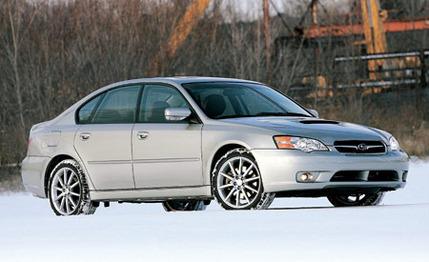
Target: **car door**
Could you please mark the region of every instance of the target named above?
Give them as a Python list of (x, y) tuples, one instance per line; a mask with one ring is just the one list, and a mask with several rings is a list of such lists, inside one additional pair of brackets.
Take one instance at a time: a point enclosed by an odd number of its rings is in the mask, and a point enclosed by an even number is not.
[(94, 185), (97, 190), (120, 189), (133, 189), (134, 185), (133, 174), (132, 170), (131, 137), (132, 128), (134, 124), (136, 115), (138, 97), (141, 89), (140, 85), (131, 85), (112, 89), (100, 95), (84, 105), (78, 112), (77, 117), (79, 128), (75, 137), (74, 145), (86, 168)]
[(133, 129), (132, 135), (133, 155), (133, 163), (135, 182), (137, 188), (162, 188), (194, 186), (203, 184), (202, 172), (201, 149), (201, 136), (202, 124), (198, 123), (192, 123), (188, 120), (176, 121), (175, 122), (167, 121), (164, 115), (165, 109), (171, 107), (189, 107), (188, 103), (180, 92), (175, 87), (159, 84), (148, 84), (144, 86), (138, 113), (138, 120)]

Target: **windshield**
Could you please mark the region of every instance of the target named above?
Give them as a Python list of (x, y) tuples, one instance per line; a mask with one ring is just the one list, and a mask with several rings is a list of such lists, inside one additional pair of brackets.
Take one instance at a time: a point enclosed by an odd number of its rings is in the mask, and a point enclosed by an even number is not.
[(208, 117), (215, 119), (219, 119), (243, 117), (270, 116), (301, 116), (312, 117), (307, 111), (293, 101), (282, 94), (270, 88), (263, 85), (247, 83), (215, 82), (210, 82), (206, 83), (196, 83), (184, 84), (183, 86)]

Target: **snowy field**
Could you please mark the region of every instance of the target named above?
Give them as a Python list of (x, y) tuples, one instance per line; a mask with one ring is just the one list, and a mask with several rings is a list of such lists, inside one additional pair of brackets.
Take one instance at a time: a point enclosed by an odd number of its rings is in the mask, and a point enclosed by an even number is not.
[(109, 208), (99, 208), (94, 216), (64, 217), (57, 217), (51, 212), (48, 201), (35, 198), (25, 194), (0, 196), (0, 261), (194, 261), (354, 261), (429, 261), (429, 163), (413, 163), (410, 169), (409, 182), (404, 190), (387, 194), (382, 206), (374, 207), (342, 208), (332, 208), (325, 199), (277, 199), (270, 210), (262, 211), (224, 211), (216, 204), (212, 204), (205, 212), (175, 213), (165, 213), (160, 204), (114, 204)]

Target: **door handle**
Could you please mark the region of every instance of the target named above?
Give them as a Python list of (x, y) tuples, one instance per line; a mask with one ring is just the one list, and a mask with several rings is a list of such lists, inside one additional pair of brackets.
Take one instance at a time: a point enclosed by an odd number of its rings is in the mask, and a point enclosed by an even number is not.
[(90, 133), (81, 133), (80, 135), (80, 139), (83, 141), (85, 141), (89, 139), (91, 135)]
[(139, 131), (138, 133), (137, 131), (137, 136), (139, 140), (143, 140), (147, 138), (149, 136), (149, 132), (145, 131)]

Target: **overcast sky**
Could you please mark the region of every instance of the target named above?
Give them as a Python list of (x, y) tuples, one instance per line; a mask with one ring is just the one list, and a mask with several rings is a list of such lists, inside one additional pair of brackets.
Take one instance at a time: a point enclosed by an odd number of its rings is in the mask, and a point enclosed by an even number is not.
[[(222, 6), (227, 12), (232, 10), (235, 14), (239, 14), (239, 16), (246, 20), (251, 20), (256, 18), (262, 15), (262, 0), (223, 0)], [(281, 12), (292, 13), (298, 8), (303, 6), (307, 6), (310, 0), (270, 0)], [(350, 0), (320, 0), (320, 2), (325, 8), (330, 9), (332, 8), (337, 10), (342, 13), (348, 11), (350, 6)], [(275, 10), (271, 5), (270, 11), (271, 15), (276, 15)]]
[[(261, 16), (262, 16), (262, 8), (263, 0), (222, 0), (222, 7), (224, 11), (224, 16), (227, 20), (231, 12), (239, 17), (243, 20), (253, 20)], [(287, 13), (292, 14), (298, 11), (299, 14), (303, 14), (302, 13), (311, 1), (312, 0), (271, 0), (270, 10), (270, 14), (273, 16), (277, 15), (273, 6), (274, 4), (281, 13)], [(336, 9), (340, 13), (344, 13), (349, 11), (350, 5), (351, 0), (318, 0), (326, 9)], [(55, 3), (59, 1), (70, 1), (68, 0), (47, 0), (51, 3)], [(46, 0), (26, 0), (32, 2), (37, 2), (46, 1)], [(151, 0), (154, 1), (163, 2), (167, 2), (170, 0)]]

